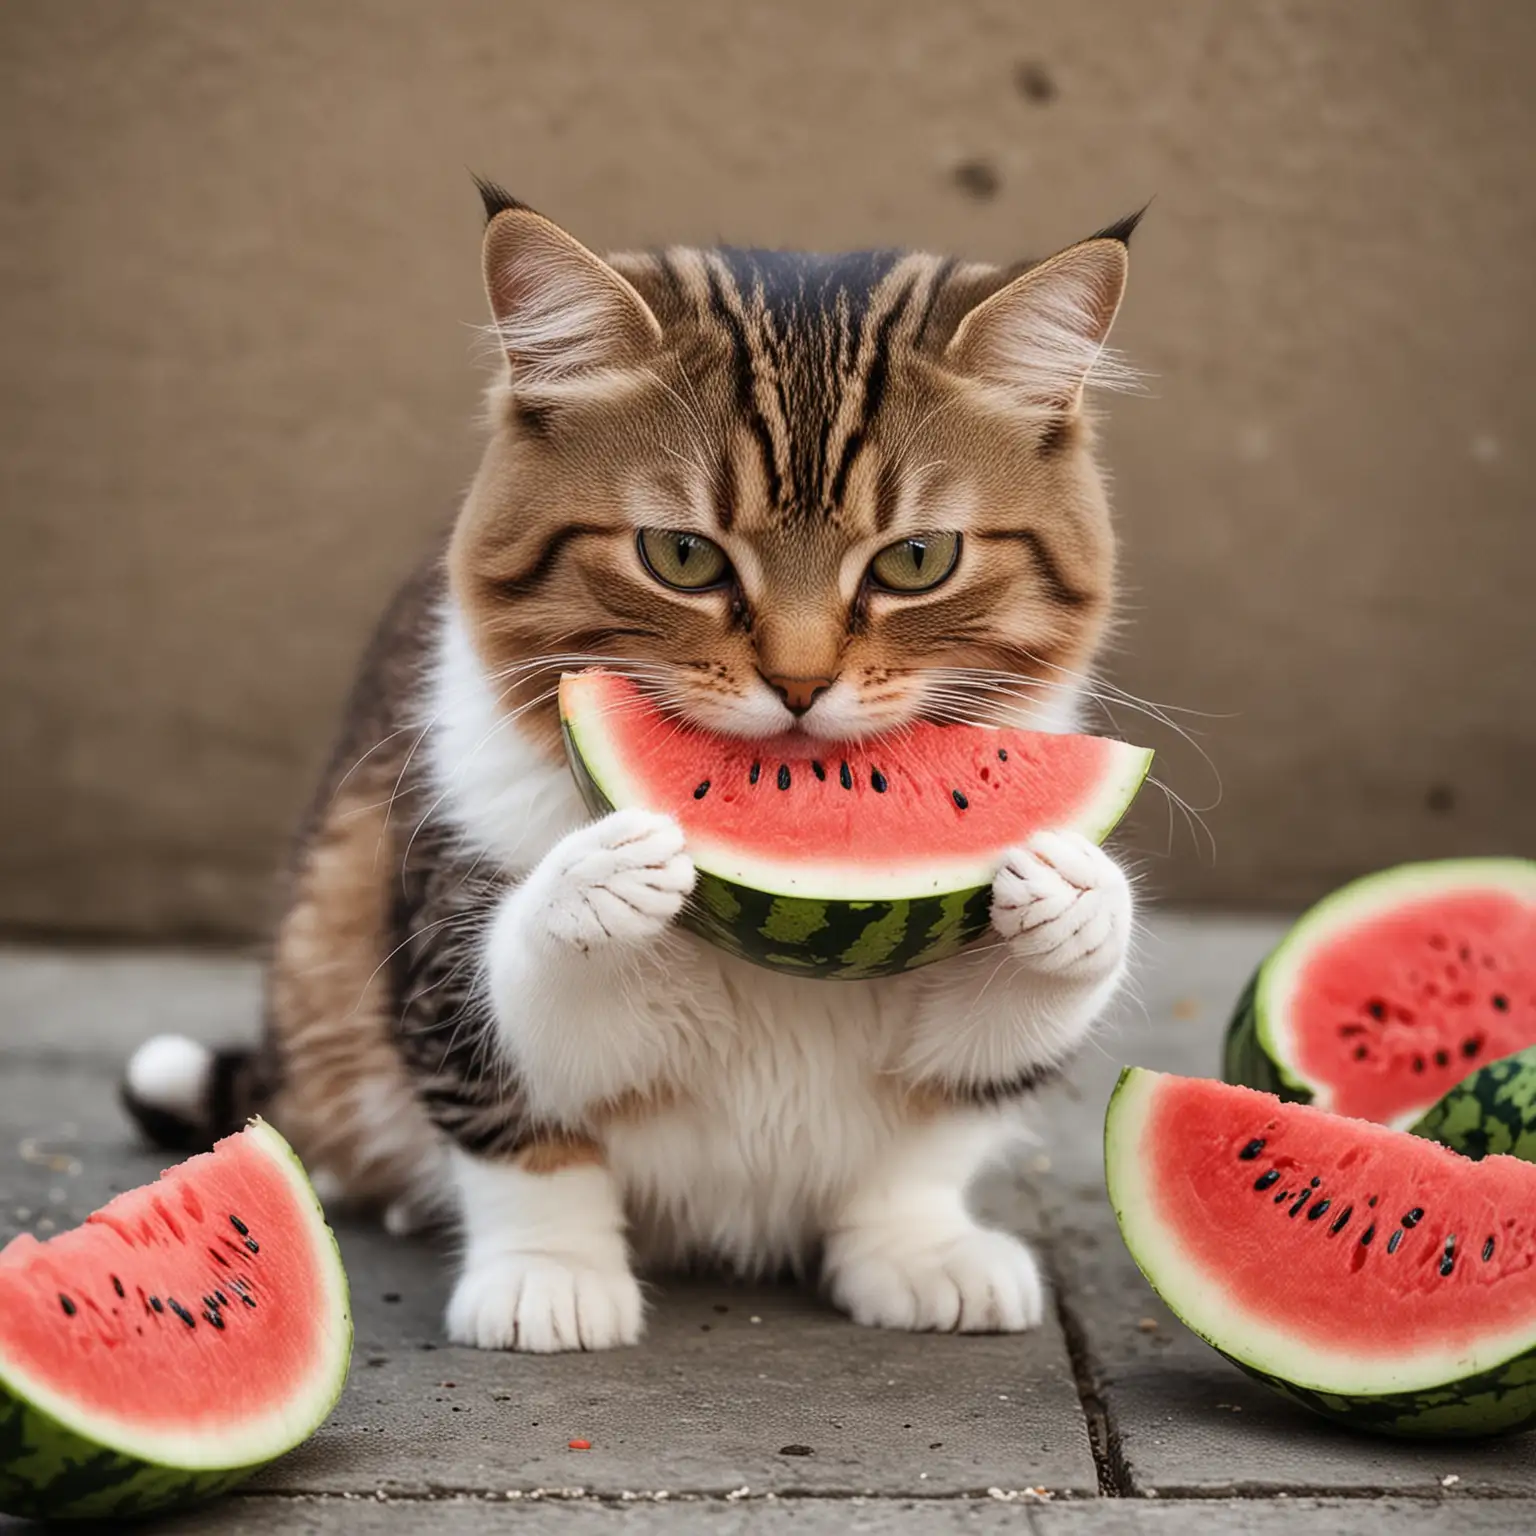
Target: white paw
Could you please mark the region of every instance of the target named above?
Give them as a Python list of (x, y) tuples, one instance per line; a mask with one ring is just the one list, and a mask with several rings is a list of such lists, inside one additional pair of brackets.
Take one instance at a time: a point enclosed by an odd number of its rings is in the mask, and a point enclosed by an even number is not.
[(550, 935), (563, 944), (583, 950), (610, 943), (637, 944), (658, 938), (676, 917), (696, 881), (693, 863), (685, 852), (682, 831), (670, 817), (639, 810), (618, 811), (565, 837), (542, 862), (536, 877), (547, 886), (544, 914)]
[(1034, 835), (1026, 845), (1010, 851), (994, 880), (991, 916), (993, 927), (1007, 941), (1012, 952), (1038, 972), (1097, 982), (1117, 972), (1126, 960), (1131, 928), (1132, 906), (1130, 886), (1123, 872), (1101, 848), (1078, 833), (1047, 831)]
[(447, 1312), (447, 1331), (452, 1342), (484, 1349), (511, 1350), (540, 1353), (605, 1349), (637, 1343), (641, 1334), (643, 1306), (639, 1285), (626, 1266), (572, 1266), (544, 1254), (512, 1255), (470, 1262), (455, 1288)]
[(1022, 1242), (1008, 1233), (973, 1227), (948, 1241), (930, 1246), (911, 1241), (871, 1242), (857, 1231), (838, 1240), (828, 1253), (828, 1284), (833, 1302), (862, 1325), (916, 1331), (971, 1332), (1018, 1332), (1039, 1325), (1044, 1312), (1044, 1288), (1034, 1256)]

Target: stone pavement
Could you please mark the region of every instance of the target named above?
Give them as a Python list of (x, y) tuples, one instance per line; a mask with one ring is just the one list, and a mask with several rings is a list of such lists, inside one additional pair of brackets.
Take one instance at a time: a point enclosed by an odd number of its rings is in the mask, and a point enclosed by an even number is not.
[[(638, 1350), (550, 1359), (491, 1355), (446, 1346), (439, 1327), (447, 1276), (441, 1241), (400, 1244), (359, 1225), (340, 1226), (358, 1317), (351, 1383), (333, 1419), (310, 1444), (262, 1474), (245, 1493), (153, 1528), (192, 1536), (204, 1533), (598, 1533), (1029, 1532), (1041, 1536), (1171, 1536), (1198, 1520), (1208, 1533), (1508, 1533), (1536, 1531), (1536, 1434), (1485, 1445), (1410, 1445), (1358, 1437), (1316, 1421), (1252, 1383), (1171, 1321), (1123, 1251), (1102, 1192), (1099, 1134), (1104, 1101), (1122, 1060), (1202, 1074), (1213, 1070), (1226, 1007), (1281, 926), (1270, 921), (1161, 916), (1144, 943), (1137, 993), (1064, 1086), (1040, 1104), (1041, 1142), (1017, 1172), (992, 1179), (979, 1196), (991, 1214), (1033, 1233), (1047, 1253), (1057, 1292), (1057, 1313), (1039, 1333), (1022, 1339), (909, 1336), (860, 1330), (798, 1291), (699, 1281), (656, 1285), (649, 1337)], [(189, 955), (16, 950), (0, 951), (0, 1238), (70, 1226), (116, 1191), (152, 1178), (164, 1159), (137, 1148), (113, 1098), (123, 1053), (141, 1036), (169, 1027), (216, 1040), (254, 1028), (258, 974), (248, 961)], [(24, 1530), (0, 1516), (4, 1536)]]

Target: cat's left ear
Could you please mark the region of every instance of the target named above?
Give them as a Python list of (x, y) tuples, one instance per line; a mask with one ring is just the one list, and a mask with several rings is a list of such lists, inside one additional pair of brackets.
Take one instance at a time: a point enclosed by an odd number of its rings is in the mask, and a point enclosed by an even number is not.
[(660, 348), (662, 328), (643, 298), (624, 277), (551, 221), (516, 201), (494, 184), (480, 182), (488, 219), (483, 242), (484, 279), (497, 333), (511, 364), (513, 387), (552, 392), (607, 371), (639, 365)]
[(945, 363), (955, 371), (1005, 391), (1025, 407), (1052, 412), (1077, 411), (1090, 374), (1107, 387), (1127, 384), (1126, 370), (1106, 355), (1105, 346), (1126, 286), (1129, 237), (1141, 217), (1138, 213), (1030, 268), (965, 314), (945, 352)]

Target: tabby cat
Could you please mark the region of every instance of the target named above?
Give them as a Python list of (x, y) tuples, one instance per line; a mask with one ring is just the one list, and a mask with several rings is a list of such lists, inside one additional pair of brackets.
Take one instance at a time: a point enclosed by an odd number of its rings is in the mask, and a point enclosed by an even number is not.
[(598, 1349), (637, 1341), (645, 1310), (634, 1268), (710, 1263), (737, 1271), (818, 1273), (832, 1301), (861, 1323), (909, 1330), (1024, 1330), (1042, 1317), (1042, 1277), (1026, 1245), (972, 1216), (967, 1186), (1018, 1137), (1021, 1101), (1079, 1046), (1122, 980), (1132, 925), (1131, 886), (1107, 853), (1077, 835), (1048, 831), (1012, 851), (995, 876), (991, 943), (909, 977), (828, 984), (755, 970), (676, 927), (695, 875), (677, 824), (637, 810), (588, 819), (561, 754), (554, 691), (560, 671), (598, 662), (625, 672), (679, 716), (719, 732), (851, 740), (927, 718), (1068, 728), (1113, 605), (1113, 537), (1083, 398), (1086, 383), (1115, 380), (1105, 341), (1122, 296), (1133, 217), (1038, 263), (1005, 268), (890, 250), (837, 256), (680, 248), (601, 259), (541, 215), (487, 183), (483, 265), (500, 359), (483, 462), (446, 543), (395, 600), (364, 663), (335, 757), (301, 835), (286, 913), (275, 938), (262, 1046), (214, 1053), (178, 1036), (149, 1040), (130, 1062), (124, 1096), (148, 1133), (167, 1146), (198, 1147), (259, 1111), (281, 1128), (330, 1192), (377, 1205), (396, 1232), (451, 1214), (462, 1227), (462, 1260), (446, 1317), (452, 1340), (491, 1349)]

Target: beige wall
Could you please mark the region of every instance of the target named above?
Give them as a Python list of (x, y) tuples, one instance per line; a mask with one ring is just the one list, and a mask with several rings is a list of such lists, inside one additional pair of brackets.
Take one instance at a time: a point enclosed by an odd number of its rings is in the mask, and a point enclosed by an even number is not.
[[(1240, 3), (1229, 0), (779, 0), (451, 0), (9, 0), (0, 10), (0, 399), (0, 927), (229, 936), (260, 927), (273, 866), (316, 766), (360, 641), (385, 591), (448, 512), (473, 463), (478, 217), (465, 166), (485, 170), (596, 245), (710, 238), (833, 246), (906, 242), (1005, 258), (1060, 245), (1157, 194), (1136, 246), (1122, 341), (1157, 380), (1150, 398), (1116, 402), (1108, 440), (1128, 554), (1129, 620), (1113, 675), (1135, 692), (1218, 714), (1200, 726), (1225, 783), (1212, 865), (1178, 828), (1173, 858), (1148, 857), (1155, 886), (1180, 897), (1292, 902), (1370, 864), (1466, 849), (1536, 850), (1536, 469), (1533, 465), (1536, 7), (1516, 0)], [(1161, 770), (1190, 800), (1214, 795), (1199, 759), (1173, 742)], [(1159, 851), (1165, 826), (1155, 806), (1135, 843)]]

